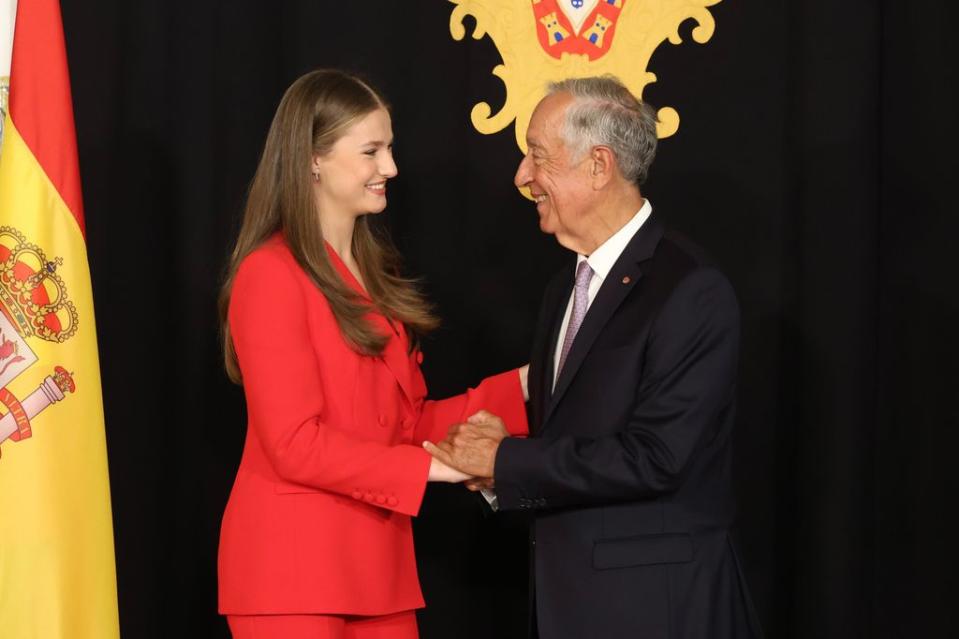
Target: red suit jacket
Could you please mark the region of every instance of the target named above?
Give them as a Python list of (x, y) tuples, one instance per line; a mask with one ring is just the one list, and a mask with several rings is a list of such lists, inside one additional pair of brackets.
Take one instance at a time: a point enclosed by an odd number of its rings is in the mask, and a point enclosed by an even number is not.
[[(423, 439), (442, 440), (448, 427), (483, 407), (502, 417), (517, 434), (526, 434), (526, 417), (518, 374), (515, 370), (484, 380), (476, 390), (443, 401), (425, 401), (426, 387), (419, 366), (423, 355), (410, 349), (407, 334), (399, 323), (395, 331), (382, 315), (371, 313), (370, 320), (391, 337), (381, 357), (360, 356), (344, 342), (326, 299), (296, 262), (279, 233), (244, 259), (234, 280), (228, 317), (243, 380), (248, 412), (248, 426), (243, 455), (222, 522), (218, 561), (220, 613), (225, 614), (385, 614), (424, 606), (416, 574), (410, 517), (420, 510), (431, 458), (421, 447)], [(329, 257), (344, 281), (365, 297), (364, 290), (328, 245)]]

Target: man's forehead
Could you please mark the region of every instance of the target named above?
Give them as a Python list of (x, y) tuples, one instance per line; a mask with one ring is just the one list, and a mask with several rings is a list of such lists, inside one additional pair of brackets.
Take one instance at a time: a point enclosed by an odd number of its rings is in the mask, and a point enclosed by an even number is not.
[(533, 113), (527, 131), (527, 145), (541, 147), (551, 131), (557, 130), (566, 108), (572, 97), (568, 93), (549, 94), (538, 104)]
[(548, 119), (554, 119), (563, 113), (568, 105), (572, 102), (573, 96), (565, 91), (546, 95), (537, 106), (535, 112)]

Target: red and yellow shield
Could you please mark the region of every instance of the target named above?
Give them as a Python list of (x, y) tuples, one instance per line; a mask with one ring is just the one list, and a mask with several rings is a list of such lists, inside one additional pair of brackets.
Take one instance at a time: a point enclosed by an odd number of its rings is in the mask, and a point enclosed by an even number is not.
[(625, 0), (533, 0), (532, 9), (536, 18), (538, 39), (543, 49), (551, 56), (559, 60), (564, 53), (586, 55), (591, 61), (602, 57), (611, 47), (617, 22)]

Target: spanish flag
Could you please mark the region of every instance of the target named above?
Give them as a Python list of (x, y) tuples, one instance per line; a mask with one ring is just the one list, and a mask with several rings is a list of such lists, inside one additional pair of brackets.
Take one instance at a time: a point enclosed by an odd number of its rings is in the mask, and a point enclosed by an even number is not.
[(12, 0), (0, 0), (0, 64), (9, 59), (9, 76), (0, 66), (0, 107), (4, 108), (0, 148), (0, 636), (4, 639), (107, 639), (119, 637), (112, 527), (104, 427), (93, 305), (86, 251), (79, 171), (65, 48), (58, 0), (20, 0), (14, 15)]

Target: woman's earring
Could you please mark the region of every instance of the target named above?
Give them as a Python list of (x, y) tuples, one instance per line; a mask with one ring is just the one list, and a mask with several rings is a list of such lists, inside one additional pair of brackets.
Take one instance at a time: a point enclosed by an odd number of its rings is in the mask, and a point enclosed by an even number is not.
[(314, 182), (318, 182), (320, 178), (320, 176), (319, 172), (313, 172), (312, 174)]

